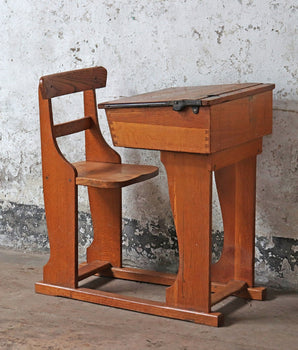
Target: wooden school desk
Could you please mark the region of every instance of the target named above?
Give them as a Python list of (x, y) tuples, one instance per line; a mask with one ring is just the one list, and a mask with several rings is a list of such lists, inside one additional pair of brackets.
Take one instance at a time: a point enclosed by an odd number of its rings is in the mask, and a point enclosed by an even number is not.
[[(272, 96), (273, 84), (242, 84), (173, 88), (121, 99), (100, 104), (99, 108), (105, 108), (113, 140), (114, 146), (159, 150), (167, 173), (170, 200), (177, 234), (179, 250), (179, 269), (177, 274), (162, 273), (134, 268), (122, 267), (121, 254), (121, 222), (118, 232), (105, 229), (112, 226), (110, 221), (101, 222), (96, 244), (88, 258), (88, 265), (80, 265), (78, 281), (94, 274), (102, 276), (167, 285), (165, 302), (159, 302), (102, 291), (75, 284), (71, 286), (56, 283), (36, 282), (36, 291), (45, 294), (61, 296), (94, 303), (214, 326), (223, 325), (223, 317), (221, 313), (212, 311), (212, 306), (230, 295), (259, 300), (264, 300), (266, 288), (254, 286), (254, 256), (256, 177), (256, 156), (262, 152), (262, 137), (272, 132)], [(220, 260), (216, 264), (211, 264), (212, 180), (214, 174), (222, 213), (224, 229), (224, 244)], [(109, 202), (105, 203), (103, 197), (101, 207), (119, 222), (119, 208)], [(105, 257), (93, 260), (93, 256)]]
[[(114, 145), (124, 147), (158, 150), (167, 173), (170, 198), (179, 245), (179, 270), (176, 278), (160, 281), (164, 275), (158, 273), (154, 282), (152, 274), (148, 272), (148, 282), (170, 284), (166, 291), (166, 302), (163, 306), (153, 302), (147, 304), (140, 301), (138, 308), (127, 306), (130, 309), (217, 326), (221, 324), (223, 319), (222, 314), (211, 312), (211, 306), (231, 295), (260, 300), (265, 298), (265, 287), (254, 287), (255, 201), (256, 195), (256, 157), (262, 150), (262, 136), (272, 133), (272, 96), (273, 84), (241, 84), (172, 88), (122, 99), (98, 105), (106, 110)], [(212, 172), (214, 172), (222, 213), (224, 229), (224, 246), (220, 261), (211, 265)], [(146, 280), (144, 270), (140, 279), (132, 270), (130, 278), (134, 280)], [(114, 275), (123, 277), (120, 270)], [(123, 272), (124, 277), (128, 279), (127, 272)]]

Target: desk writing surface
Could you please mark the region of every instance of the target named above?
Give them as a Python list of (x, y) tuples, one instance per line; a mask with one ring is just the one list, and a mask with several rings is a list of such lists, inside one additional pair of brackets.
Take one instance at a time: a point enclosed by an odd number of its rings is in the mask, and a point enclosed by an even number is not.
[[(232, 147), (259, 138), (272, 132), (272, 95), (274, 84), (246, 83), (244, 84), (235, 84), (189, 87), (171, 88), (107, 102), (101, 103), (98, 108), (105, 108), (114, 145), (116, 146), (184, 152), (208, 154)], [(179, 110), (175, 110), (175, 104), (182, 101)]]

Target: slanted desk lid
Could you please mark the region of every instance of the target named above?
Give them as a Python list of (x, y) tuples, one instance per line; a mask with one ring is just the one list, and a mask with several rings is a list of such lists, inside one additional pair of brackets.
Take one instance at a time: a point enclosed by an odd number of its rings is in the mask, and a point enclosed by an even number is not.
[(101, 103), (97, 107), (106, 109), (117, 108), (155, 107), (163, 107), (172, 106), (174, 110), (179, 111), (188, 106), (192, 106), (195, 114), (197, 112), (200, 106), (206, 106), (225, 102), (247, 96), (256, 94), (274, 89), (274, 84), (248, 83), (242, 84), (233, 84), (217, 85), (188, 87), (180, 87), (170, 88), (134, 96), (121, 98), (117, 100)]

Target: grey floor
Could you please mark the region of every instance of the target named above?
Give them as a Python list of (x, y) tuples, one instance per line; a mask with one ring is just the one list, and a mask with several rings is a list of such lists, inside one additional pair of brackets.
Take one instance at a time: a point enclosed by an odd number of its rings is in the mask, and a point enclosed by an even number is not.
[[(216, 328), (112, 308), (61, 298), (35, 294), (34, 289), (34, 282), (42, 279), (42, 267), (47, 260), (47, 255), (28, 254), (0, 249), (0, 349), (122, 349), (177, 349), (181, 350), (194, 349), (239, 350), (250, 349), (277, 349), (298, 350), (298, 296), (293, 292), (280, 291), (269, 289), (267, 302), (247, 301), (231, 297), (218, 305), (216, 310), (225, 313), (225, 327)], [(128, 282), (111, 282), (106, 287), (109, 291), (119, 287), (124, 294), (135, 295), (160, 300), (164, 298), (164, 287)]]

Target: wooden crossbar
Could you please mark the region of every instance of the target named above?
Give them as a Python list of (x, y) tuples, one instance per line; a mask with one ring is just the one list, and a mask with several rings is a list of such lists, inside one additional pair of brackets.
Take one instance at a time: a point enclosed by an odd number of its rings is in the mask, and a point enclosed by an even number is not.
[(82, 118), (68, 122), (55, 125), (54, 128), (54, 135), (55, 137), (59, 137), (68, 135), (86, 130), (91, 128), (92, 124), (92, 118), (90, 117), (84, 117), (86, 118)]
[[(116, 267), (112, 267), (100, 271), (100, 273), (95, 273), (100, 276), (135, 281), (170, 286), (175, 282), (177, 276), (176, 274), (160, 272), (135, 268), (123, 267), (122, 268)], [(215, 301), (220, 295), (224, 295), (228, 293), (228, 296), (231, 295), (247, 299), (260, 300), (264, 300), (266, 296), (266, 287), (249, 287), (246, 285), (241, 288), (242, 281), (231, 281), (227, 283), (211, 282), (211, 291), (214, 295), (213, 300)], [(232, 290), (233, 286), (235, 286), (235, 291)], [(231, 282), (236, 282), (235, 284), (231, 285)], [(85, 265), (87, 263), (84, 263), (79, 266)], [(237, 287), (239, 282), (239, 288)], [(227, 285), (230, 283), (229, 287)]]
[(96, 260), (90, 263), (80, 266), (78, 272), (78, 281), (80, 281), (95, 274), (110, 268), (111, 266), (112, 265), (108, 262)]
[(211, 306), (212, 306), (235, 293), (241, 291), (245, 286), (247, 287), (246, 283), (242, 281), (241, 281), (232, 280), (228, 282), (224, 288), (218, 291), (211, 295)]

